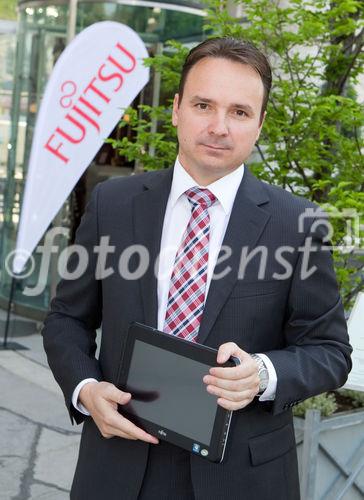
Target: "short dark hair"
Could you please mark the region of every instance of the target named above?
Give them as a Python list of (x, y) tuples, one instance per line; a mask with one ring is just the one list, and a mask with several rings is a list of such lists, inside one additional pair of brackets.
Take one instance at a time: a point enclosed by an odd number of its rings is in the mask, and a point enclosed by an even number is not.
[(202, 59), (206, 57), (227, 59), (247, 65), (254, 69), (260, 75), (264, 89), (264, 93), (261, 114), (261, 119), (267, 106), (270, 91), (272, 83), (272, 71), (267, 57), (256, 47), (250, 42), (244, 40), (231, 37), (214, 37), (206, 40), (192, 49), (187, 56), (182, 69), (179, 87), (179, 101), (182, 100), (186, 80), (189, 72), (194, 65)]

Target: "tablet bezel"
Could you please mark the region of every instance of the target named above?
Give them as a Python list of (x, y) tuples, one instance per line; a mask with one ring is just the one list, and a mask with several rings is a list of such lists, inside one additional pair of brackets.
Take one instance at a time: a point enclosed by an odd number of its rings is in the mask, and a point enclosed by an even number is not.
[[(217, 366), (217, 350), (204, 345), (182, 339), (134, 321), (130, 324), (117, 379), (117, 387), (126, 392), (132, 392), (128, 389), (127, 382), (134, 346), (136, 340), (143, 342), (193, 360), (206, 365), (206, 375), (210, 367)], [(232, 412), (223, 408), (216, 403), (217, 410), (209, 444), (198, 442), (186, 436), (177, 433), (169, 429), (163, 428), (157, 424), (128, 411), (127, 406), (119, 405), (119, 411), (137, 425), (159, 439), (167, 441), (213, 462), (222, 462), (224, 455), (230, 424)], [(221, 366), (232, 367), (240, 363), (237, 358), (233, 357)]]

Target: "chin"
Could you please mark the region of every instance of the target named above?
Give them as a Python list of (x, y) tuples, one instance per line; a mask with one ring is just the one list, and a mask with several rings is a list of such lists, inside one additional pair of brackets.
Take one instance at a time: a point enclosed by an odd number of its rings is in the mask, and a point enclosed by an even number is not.
[(243, 162), (240, 163), (231, 159), (227, 157), (222, 157), (210, 156), (206, 158), (201, 161), (201, 165), (204, 165), (206, 169), (213, 171), (224, 171), (228, 172), (233, 170)]

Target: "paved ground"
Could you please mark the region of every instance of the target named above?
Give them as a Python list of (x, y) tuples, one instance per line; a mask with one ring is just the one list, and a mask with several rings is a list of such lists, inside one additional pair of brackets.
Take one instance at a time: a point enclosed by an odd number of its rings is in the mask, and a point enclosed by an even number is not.
[[(11, 339), (30, 348), (28, 350), (10, 351), (12, 350), (0, 351), (0, 500), (69, 500), (69, 492), (77, 457), (81, 426), (72, 426), (66, 410), (61, 392), (48, 367), (43, 349), (41, 335), (37, 333), (29, 334), (29, 322), (24, 322), (23, 329), (27, 335), (22, 335), (22, 319), (17, 317), (16, 329), (11, 332)], [(0, 310), (0, 320), (4, 320), (4, 314)], [(0, 334), (0, 344), (2, 339)]]

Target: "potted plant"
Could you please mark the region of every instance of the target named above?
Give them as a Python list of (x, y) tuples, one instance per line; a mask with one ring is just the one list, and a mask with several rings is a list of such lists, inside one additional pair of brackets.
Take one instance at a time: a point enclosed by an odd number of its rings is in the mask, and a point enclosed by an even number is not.
[(300, 475), (301, 495), (303, 499), (308, 500), (320, 499), (363, 498), (364, 492), (364, 393), (345, 389), (322, 394), (309, 399), (296, 406), (293, 411)]

